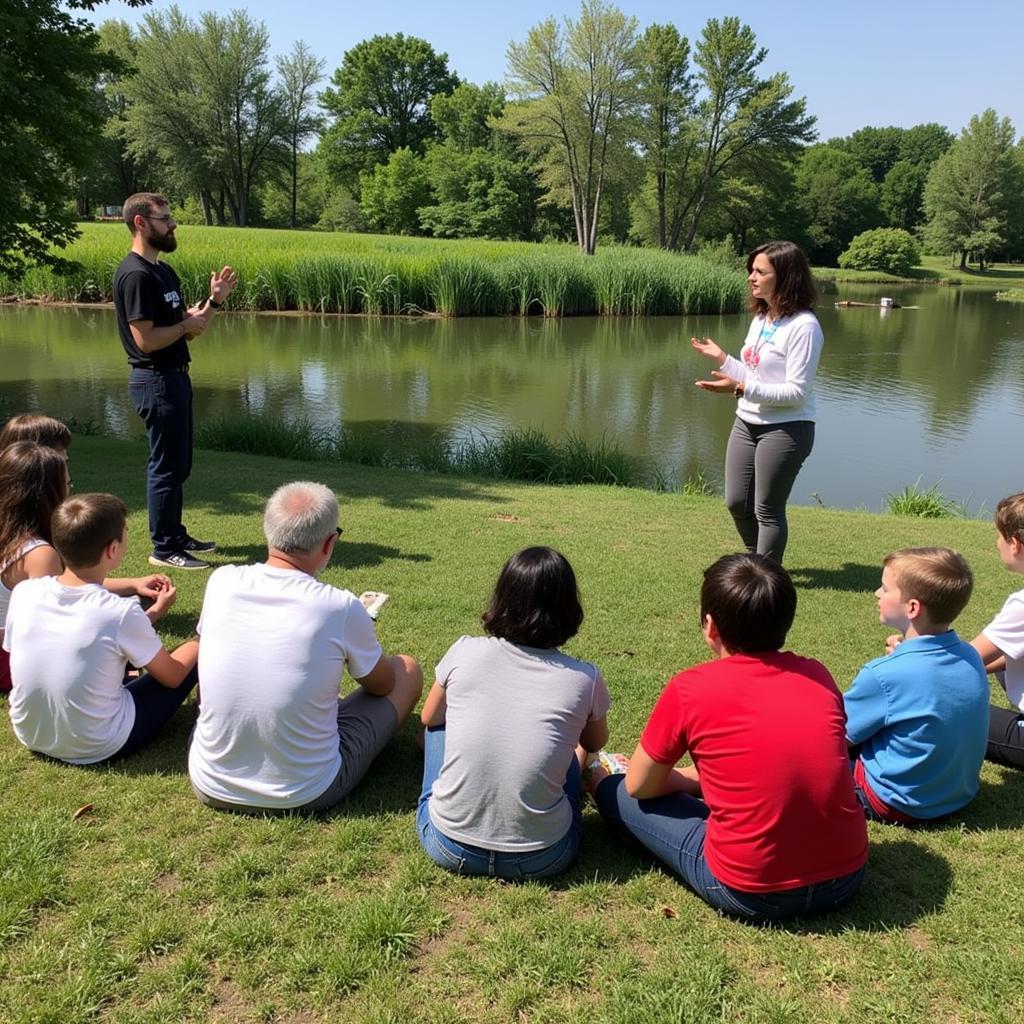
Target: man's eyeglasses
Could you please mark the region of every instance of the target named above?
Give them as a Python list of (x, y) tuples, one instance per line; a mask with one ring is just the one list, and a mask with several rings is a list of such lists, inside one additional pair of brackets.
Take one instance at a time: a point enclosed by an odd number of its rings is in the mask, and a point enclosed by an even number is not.
[(336, 527), (336, 534), (339, 539), (342, 536), (343, 532), (343, 527), (342, 529), (340, 526)]

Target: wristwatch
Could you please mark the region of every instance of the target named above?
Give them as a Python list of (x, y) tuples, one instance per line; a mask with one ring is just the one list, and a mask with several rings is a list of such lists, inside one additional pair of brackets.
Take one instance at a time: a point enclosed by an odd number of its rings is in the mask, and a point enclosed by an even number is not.
[(212, 295), (207, 298), (207, 304), (214, 309), (221, 309), (224, 304), (215, 300)]

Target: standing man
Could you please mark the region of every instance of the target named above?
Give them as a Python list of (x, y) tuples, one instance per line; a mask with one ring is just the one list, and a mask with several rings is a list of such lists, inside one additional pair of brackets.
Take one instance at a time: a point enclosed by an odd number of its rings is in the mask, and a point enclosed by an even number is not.
[(174, 269), (159, 260), (160, 252), (170, 253), (176, 249), (175, 227), (165, 197), (155, 193), (136, 193), (123, 204), (123, 218), (132, 235), (132, 249), (119, 266), (114, 277), (113, 292), (119, 335), (130, 364), (129, 395), (146, 427), (150, 451), (147, 469), (147, 500), (153, 549), (150, 564), (178, 569), (207, 569), (210, 564), (196, 556), (216, 550), (215, 541), (199, 541), (190, 536), (182, 523), (183, 485), (191, 472), (193, 432), (192, 388), (189, 376), (190, 355), (187, 340), (200, 336), (238, 282), (231, 266), (211, 272), (209, 297), (190, 309), (183, 308), (180, 280)]

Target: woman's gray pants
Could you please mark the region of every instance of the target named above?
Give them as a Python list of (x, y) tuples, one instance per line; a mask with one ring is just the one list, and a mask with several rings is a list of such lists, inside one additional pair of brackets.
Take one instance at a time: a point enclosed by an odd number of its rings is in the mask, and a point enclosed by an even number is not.
[(734, 422), (727, 446), (725, 470), (725, 499), (738, 531), (748, 551), (764, 555), (781, 564), (788, 538), (786, 504), (798, 473), (813, 446), (815, 430), (814, 421), (802, 420), (766, 425), (749, 424), (737, 418)]

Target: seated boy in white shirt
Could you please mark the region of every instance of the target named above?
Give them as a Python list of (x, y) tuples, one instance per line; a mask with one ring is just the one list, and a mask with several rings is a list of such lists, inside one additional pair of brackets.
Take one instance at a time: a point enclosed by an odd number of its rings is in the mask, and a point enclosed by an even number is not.
[[(121, 564), (126, 546), (126, 506), (111, 494), (82, 494), (63, 501), (52, 518), (52, 541), (66, 568), (60, 575), (24, 580), (12, 593), (3, 643), (11, 655), (10, 715), (16, 736), (29, 749), (71, 764), (96, 764), (131, 754), (152, 741), (197, 683), (198, 644), (191, 640), (172, 652), (165, 650), (151, 623), (173, 605), (177, 589), (162, 582), (147, 616), (137, 599), (118, 596), (103, 587), (104, 578)], [(147, 669), (139, 678), (123, 685), (127, 663)]]

